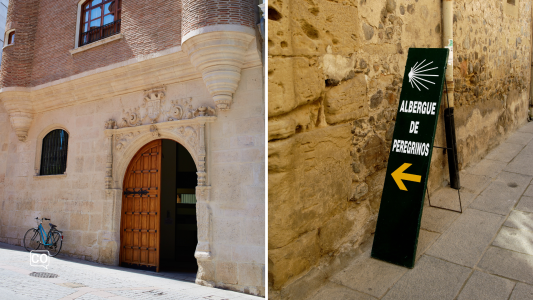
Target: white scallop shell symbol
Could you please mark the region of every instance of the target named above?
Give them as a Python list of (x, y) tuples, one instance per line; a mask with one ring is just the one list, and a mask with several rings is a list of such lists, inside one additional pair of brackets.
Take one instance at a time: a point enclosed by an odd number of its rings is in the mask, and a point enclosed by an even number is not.
[(431, 70), (438, 69), (438, 67), (435, 67), (427, 69), (422, 69), (433, 63), (434, 62), (429, 62), (429, 63), (423, 66), (421, 65), (427, 60), (424, 60), (420, 63), (416, 63), (411, 69), (411, 70), (408, 75), (409, 79), (409, 81), (414, 89), (415, 86), (419, 91), (421, 91), (419, 85), (420, 85), (429, 90), (429, 88), (425, 86), (422, 82), (423, 81), (433, 84), (435, 84), (436, 83), (430, 81), (423, 78), (421, 77), (437, 77), (440, 75), (424, 74), (423, 73)]

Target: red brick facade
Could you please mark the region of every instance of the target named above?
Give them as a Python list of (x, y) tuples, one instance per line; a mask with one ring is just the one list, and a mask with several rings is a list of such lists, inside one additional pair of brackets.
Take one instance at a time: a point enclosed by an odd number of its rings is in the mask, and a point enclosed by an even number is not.
[[(145, 55), (180, 45), (182, 29), (182, 0), (123, 0), (121, 33), (125, 35), (123, 39), (106, 44), (72, 55), (68, 51), (74, 49), (76, 31), (78, 0), (11, 0), (8, 13), (6, 30), (16, 29), (16, 38), (15, 45), (5, 48), (3, 53), (0, 83), (2, 87), (31, 87), (130, 59), (140, 55)], [(237, 24), (255, 28), (256, 11), (255, 0), (183, 0), (185, 33), (203, 26), (219, 24)]]
[(16, 29), (15, 34), (15, 44), (4, 49), (2, 60), (1, 79), (0, 83), (2, 87), (11, 86), (21, 86), (25, 87), (30, 85), (34, 52), (34, 43), (30, 42), (35, 39), (35, 35), (37, 26), (37, 16), (39, 8), (39, 4), (40, 0), (11, 0), (8, 8), (8, 12), (6, 24), (6, 31), (12, 29)]
[(251, 0), (222, 0), (214, 1), (182, 0), (183, 4), (183, 18), (182, 37), (188, 33), (199, 28), (213, 25), (224, 24), (242, 25), (253, 28), (258, 23), (257, 16), (257, 1)]

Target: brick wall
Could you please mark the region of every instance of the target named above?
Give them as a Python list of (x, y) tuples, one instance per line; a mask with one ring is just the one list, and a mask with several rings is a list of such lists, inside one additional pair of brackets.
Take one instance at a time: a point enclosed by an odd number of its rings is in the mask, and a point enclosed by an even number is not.
[(39, 8), (39, 0), (12, 0), (9, 6), (7, 17), (6, 30), (16, 29), (14, 45), (6, 48), (3, 51), (1, 75), (0, 83), (2, 87), (9, 86), (28, 86), (31, 81), (32, 64), (34, 52), (34, 45), (31, 41), (35, 40), (35, 35), (37, 23), (37, 15)]
[(181, 24), (180, 20), (181, 10), (181, 1), (155, 0), (132, 0), (124, 1), (122, 5), (122, 26), (121, 31), (124, 35), (124, 39), (107, 44), (73, 55), (68, 51), (74, 48), (76, 29), (78, 0), (59, 1), (53, 0), (12, 0), (8, 14), (8, 25), (12, 21), (10, 28), (17, 28), (16, 46), (5, 48), (0, 82), (2, 87), (15, 86), (34, 86), (63, 78), (83, 72), (130, 59), (137, 56), (152, 53), (180, 45), (181, 41)]
[(183, 0), (183, 19), (182, 36), (184, 36), (191, 31), (207, 26), (221, 24), (228, 24), (248, 26), (248, 27), (255, 28), (255, 24), (257, 24), (257, 5), (256, 0), (229, 0), (209, 1), (187, 0)]

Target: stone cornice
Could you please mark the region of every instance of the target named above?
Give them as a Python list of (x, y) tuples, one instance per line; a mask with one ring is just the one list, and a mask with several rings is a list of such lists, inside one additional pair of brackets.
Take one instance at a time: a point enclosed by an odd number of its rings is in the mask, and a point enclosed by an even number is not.
[[(33, 119), (34, 114), (99, 100), (129, 93), (142, 91), (158, 86), (167, 85), (202, 78), (202, 73), (190, 62), (188, 51), (182, 51), (182, 47), (175, 47), (164, 51), (134, 58), (127, 61), (100, 68), (34, 87), (7, 87), (0, 90), (0, 98), (10, 116), (12, 125), (20, 140), (24, 142)], [(257, 49), (257, 43), (251, 42), (242, 54), (242, 68), (250, 68), (260, 66), (261, 62), (260, 50)]]

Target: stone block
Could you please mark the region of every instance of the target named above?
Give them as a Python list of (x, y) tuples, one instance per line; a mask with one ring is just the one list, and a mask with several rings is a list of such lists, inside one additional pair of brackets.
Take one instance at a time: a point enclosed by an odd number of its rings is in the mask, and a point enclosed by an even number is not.
[[(320, 249), (318, 246), (317, 233), (316, 231), (312, 231), (301, 235), (301, 236), (288, 244), (268, 251), (269, 263), (269, 281), (274, 288), (279, 290), (289, 279), (302, 273), (307, 271), (314, 266), (320, 256)], [(276, 241), (269, 238), (269, 243), (276, 243)]]
[(533, 299), (533, 286), (519, 282), (516, 285), (512, 292), (511, 296), (509, 300)]
[(524, 145), (514, 143), (510, 142), (507, 139), (507, 141), (503, 143), (499, 146), (490, 152), (485, 158), (485, 159), (496, 160), (496, 161), (509, 162), (523, 149)]
[(301, 106), (286, 114), (269, 118), (268, 123), (268, 139), (270, 140), (287, 138), (295, 134), (311, 130), (317, 126), (318, 122), (320, 107), (320, 102), (315, 102), (310, 104)]
[(354, 120), (363, 117), (368, 116), (367, 83), (364, 74), (358, 74), (352, 79), (330, 89), (326, 94), (324, 104), (324, 109), (326, 120), (329, 124), (332, 124)]
[[(102, 214), (98, 213), (93, 213), (88, 215), (90, 216), (89, 223), (90, 221), (89, 227), (89, 231), (96, 232), (102, 229)], [(88, 210), (89, 212), (93, 212), (95, 210)]]
[(483, 252), (490, 243), (498, 231), (504, 220), (503, 216), (475, 210), (469, 209), (464, 212), (436, 242), (427, 250), (426, 254), (436, 257), (461, 265), (472, 267), (478, 262)]
[(295, 58), (287, 58), (271, 57), (269, 61), (268, 96), (269, 101), (268, 110), (268, 118), (287, 113), (301, 105), (315, 101), (320, 97), (322, 90), (325, 86), (325, 79), (316, 62), (309, 59), (301, 57)]
[(216, 271), (215, 263), (212, 261), (203, 261), (199, 260), (198, 262), (198, 266), (197, 279), (210, 282), (215, 280), (215, 269)]
[[(533, 213), (533, 197), (525, 196), (522, 196), (519, 201), (515, 208), (517, 210)], [(530, 187), (528, 190), (528, 191), (531, 190), (531, 185)], [(527, 190), (524, 194), (525, 195), (527, 192)]]
[(419, 232), (418, 242), (417, 247), (416, 256), (416, 260), (418, 260), (426, 251), (437, 239), (441, 235), (438, 233), (429, 231), (421, 229)]
[(487, 272), (507, 278), (524, 282), (529, 284), (533, 284), (533, 265), (533, 256), (515, 252), (496, 247), (490, 247), (485, 253), (483, 257), (478, 264), (478, 268)]
[(276, 248), (286, 245), (302, 234), (320, 227), (329, 219), (343, 210), (351, 196), (351, 184), (352, 172), (350, 164), (352, 160), (349, 151), (351, 143), (351, 126), (346, 124), (319, 129), (296, 135), (288, 139), (269, 143), (269, 186), (275, 186), (277, 189), (269, 189), (269, 248)]
[(531, 181), (533, 177), (514, 173), (503, 172), (469, 205), (472, 208), (503, 215), (507, 215), (523, 193)]
[(338, 273), (331, 279), (331, 281), (350, 288), (351, 289), (371, 295), (377, 298), (381, 298), (407, 271), (407, 269), (402, 267), (378, 260), (368, 257), (355, 261), (354, 263)]
[(361, 293), (347, 287), (330, 282), (326, 282), (328, 283), (323, 287), (314, 295), (307, 299), (312, 300), (335, 300), (339, 299), (348, 300), (373, 300), (377, 299), (366, 294)]
[[(522, 225), (530, 230), (522, 230), (514, 228), (503, 226), (491, 245), (529, 255), (533, 255), (533, 231), (530, 231), (531, 223)], [(515, 216), (514, 220), (516, 221), (517, 217)]]
[(442, 299), (453, 299), (457, 294), (470, 274), (471, 269), (448, 262), (429, 256), (422, 256), (413, 270), (404, 275), (389, 291), (382, 299), (386, 300), (399, 299), (421, 300)]
[(216, 265), (216, 281), (222, 282), (228, 284), (238, 284), (237, 263), (233, 262), (218, 262), (217, 260)]
[(478, 271), (474, 271), (456, 300), (477, 299), (496, 300), (503, 299), (507, 299), (511, 293), (515, 284), (514, 282), (500, 277), (488, 274)]
[(533, 133), (521, 132), (519, 131), (514, 133), (504, 142), (507, 143), (521, 145), (527, 145), (533, 138)]
[(533, 154), (527, 148), (517, 155), (504, 169), (505, 171), (517, 173), (526, 175), (533, 176)]
[(233, 261), (241, 263), (246, 263), (244, 262), (250, 263), (263, 264), (265, 256), (265, 248), (260, 246), (253, 246), (239, 245), (233, 247), (232, 260)]
[(78, 230), (87, 231), (89, 226), (89, 215), (87, 214), (74, 213), (70, 214), (70, 230)]
[(264, 269), (264, 265), (256, 264), (252, 264), (242, 263), (238, 265), (238, 284), (245, 286), (264, 286), (264, 275), (265, 271)]
[(507, 166), (506, 162), (490, 160), (488, 159), (484, 159), (478, 163), (466, 169), (465, 172), (475, 175), (486, 176), (493, 178), (497, 177), (498, 174)]

